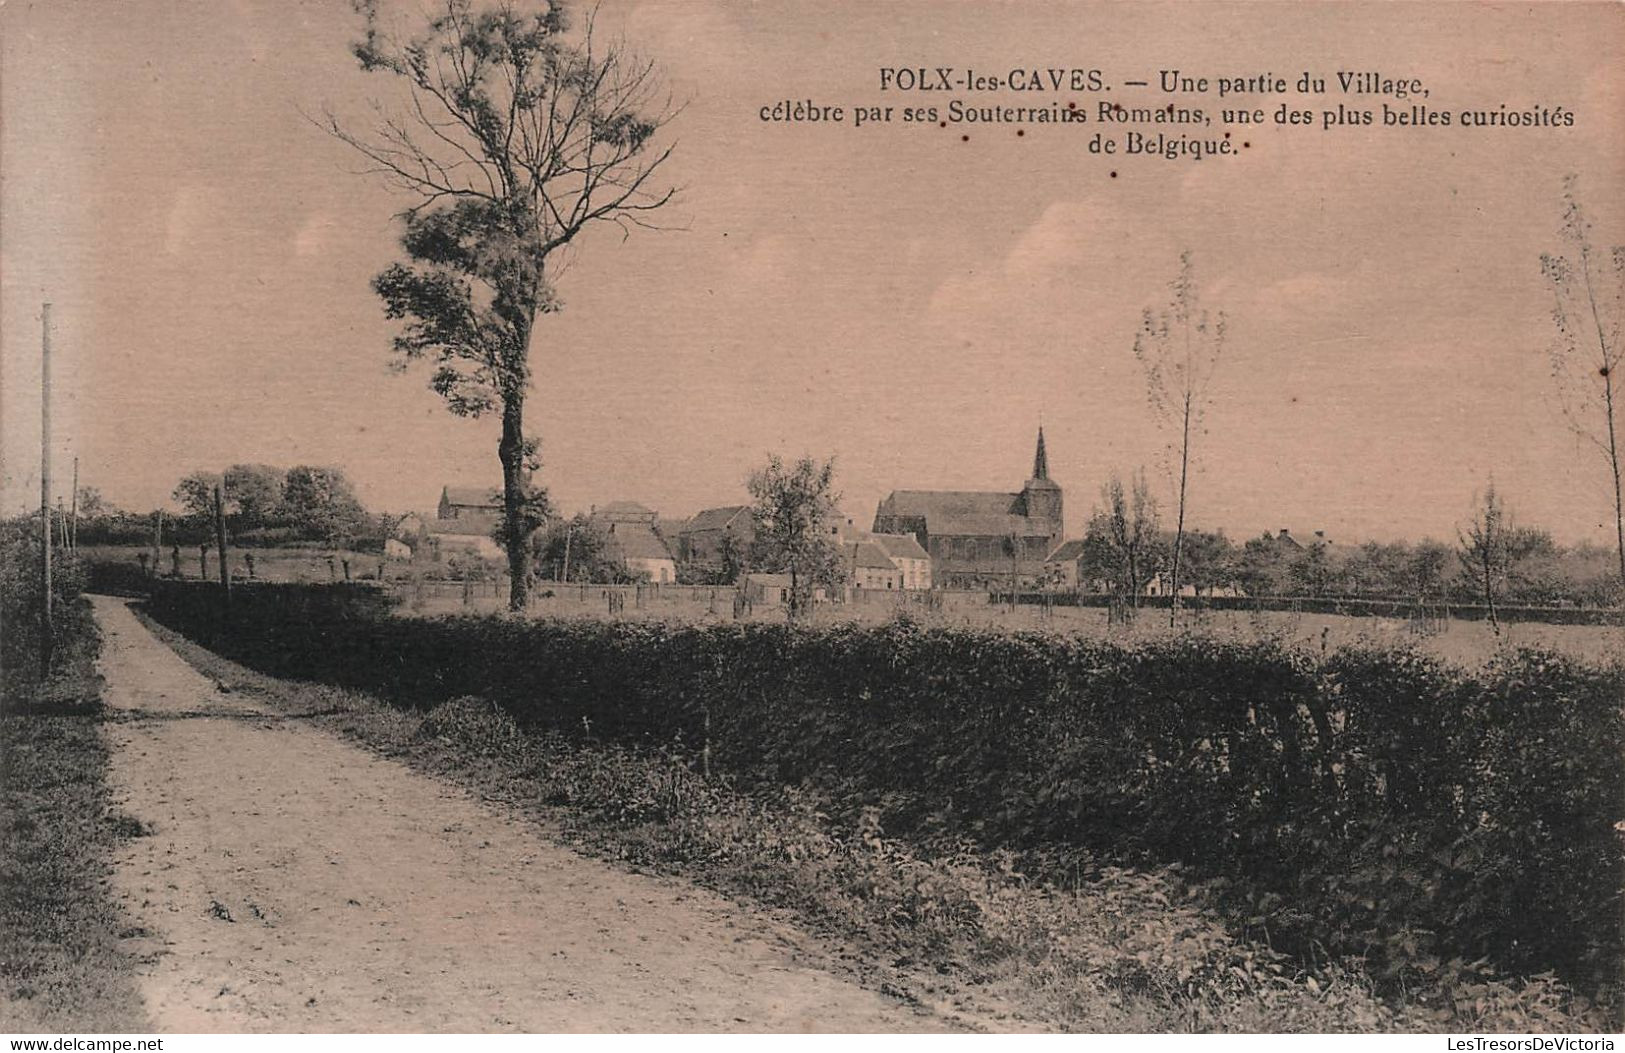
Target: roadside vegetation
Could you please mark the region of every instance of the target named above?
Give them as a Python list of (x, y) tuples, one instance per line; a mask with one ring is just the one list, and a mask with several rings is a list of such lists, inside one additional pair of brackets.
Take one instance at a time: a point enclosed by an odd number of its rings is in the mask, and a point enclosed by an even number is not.
[(327, 681), (292, 685), (178, 643), (208, 674), (324, 720), (380, 750), (536, 812), (587, 849), (791, 910), (805, 923), (857, 946), (876, 967), (873, 982), (927, 1002), (1001, 1004), (1043, 1026), (1096, 1030), (1597, 1030), (1617, 1026), (1620, 670), (1532, 652), (1470, 674), (1412, 653), (1351, 651), (1320, 659), (1278, 648), (1185, 639), (1133, 649), (1004, 633), (882, 628), (677, 627), (475, 619), (381, 619), (348, 605), (326, 610), (335, 590), (279, 589), (259, 600), (241, 596), (228, 629), (193, 588), (163, 589), (155, 613), (262, 671)]
[(80, 571), (71, 559), (58, 565), (53, 591), (57, 618), (52, 675), (40, 678), (40, 593), (38, 523), (16, 521), (0, 525), (0, 698), (0, 991), (0, 1032), (129, 1032), (143, 1029), (143, 1012), (132, 974), (133, 960), (121, 947), (121, 939), (135, 935), (108, 891), (112, 855), (121, 839), (139, 834), (139, 824), (115, 810), (106, 785), (108, 754), (100, 732), (100, 679), (94, 667), (100, 641), (86, 600), (79, 595)]

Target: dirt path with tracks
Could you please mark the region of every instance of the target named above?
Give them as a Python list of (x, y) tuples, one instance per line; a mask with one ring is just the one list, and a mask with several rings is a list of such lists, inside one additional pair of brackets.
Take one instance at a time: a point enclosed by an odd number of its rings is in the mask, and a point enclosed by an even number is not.
[(223, 691), (184, 662), (140, 624), (121, 599), (94, 599), (105, 642), (103, 657), (114, 798), (147, 832), (127, 843), (116, 863), (115, 887), (140, 927), (133, 949), (141, 956), (140, 984), (155, 1029), (178, 1032), (263, 1031), (827, 1031), (888, 1032), (944, 1029), (947, 1022), (797, 961), (806, 936), (718, 896), (678, 882), (624, 873), (551, 843), (536, 826), (307, 725)]

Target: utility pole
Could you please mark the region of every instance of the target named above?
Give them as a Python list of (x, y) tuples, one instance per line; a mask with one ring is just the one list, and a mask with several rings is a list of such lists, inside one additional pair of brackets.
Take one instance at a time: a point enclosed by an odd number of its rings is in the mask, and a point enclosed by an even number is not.
[(42, 370), (41, 381), (42, 403), (41, 475), (42, 587), (42, 627), (40, 651), (41, 679), (49, 677), (54, 639), (52, 580), (52, 520), (50, 506), (51, 431), (50, 418), (50, 373), (51, 327), (50, 323), (51, 303), (43, 303), (42, 308)]
[(73, 481), (70, 502), (69, 530), (68, 535), (68, 548), (76, 554), (77, 548), (77, 512), (79, 485), (79, 459), (76, 455), (73, 462)]
[(213, 499), (214, 509), (214, 521), (221, 583), (226, 603), (230, 603), (230, 587), (229, 560), (227, 550), (222, 488), (218, 483), (214, 489)]

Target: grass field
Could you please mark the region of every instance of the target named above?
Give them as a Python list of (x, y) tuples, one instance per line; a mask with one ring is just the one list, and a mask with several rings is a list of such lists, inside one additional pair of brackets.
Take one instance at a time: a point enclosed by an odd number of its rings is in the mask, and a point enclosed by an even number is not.
[[(1133, 625), (1111, 625), (1105, 608), (1017, 606), (990, 603), (985, 592), (939, 593), (935, 604), (922, 603), (918, 594), (870, 594), (857, 602), (819, 604), (812, 616), (813, 625), (854, 621), (874, 624), (907, 615), (927, 625), (1004, 628), (1009, 630), (1080, 634), (1131, 643), (1187, 631), (1240, 642), (1271, 639), (1315, 650), (1332, 650), (1351, 645), (1411, 646), (1458, 664), (1476, 666), (1500, 651), (1521, 648), (1550, 649), (1593, 660), (1625, 659), (1625, 628), (1595, 625), (1562, 625), (1527, 622), (1502, 623), (1499, 633), (1482, 620), (1448, 619), (1422, 627), (1403, 619), (1273, 611), (1181, 611), (1178, 628), (1171, 628), (1167, 609), (1142, 609)], [(562, 586), (542, 584), (536, 589), (529, 612), (534, 616), (706, 624), (734, 621), (731, 588)], [(402, 588), (403, 611), (415, 614), (489, 613), (505, 609), (506, 591), (498, 582), (476, 583), (467, 590), (457, 583), (431, 583), (419, 589)], [(744, 617), (753, 622), (783, 622), (786, 613), (779, 605), (756, 604)], [(610, 596), (618, 592), (625, 598), (618, 609), (611, 609)]]

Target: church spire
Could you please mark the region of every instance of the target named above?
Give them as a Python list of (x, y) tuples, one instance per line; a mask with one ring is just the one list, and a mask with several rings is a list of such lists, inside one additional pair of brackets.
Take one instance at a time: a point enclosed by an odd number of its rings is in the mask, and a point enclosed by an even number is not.
[(1042, 425), (1039, 425), (1032, 478), (1036, 480), (1049, 480), (1044, 434)]

